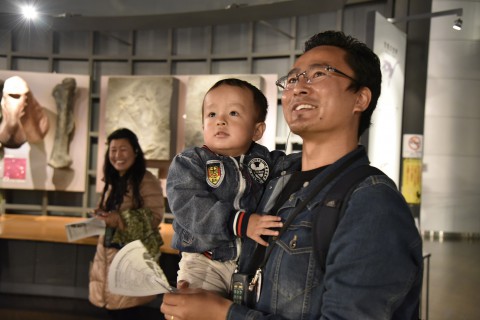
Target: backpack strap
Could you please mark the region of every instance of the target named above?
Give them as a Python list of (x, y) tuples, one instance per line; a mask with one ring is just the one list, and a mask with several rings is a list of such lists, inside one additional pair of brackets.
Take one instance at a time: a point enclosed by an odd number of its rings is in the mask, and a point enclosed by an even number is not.
[(326, 264), (326, 259), (331, 241), (338, 225), (344, 214), (347, 204), (352, 193), (360, 182), (373, 175), (385, 175), (382, 171), (369, 165), (362, 165), (351, 170), (341, 177), (332, 187), (328, 192), (313, 219), (313, 247), (315, 256), (323, 272), (325, 272)]

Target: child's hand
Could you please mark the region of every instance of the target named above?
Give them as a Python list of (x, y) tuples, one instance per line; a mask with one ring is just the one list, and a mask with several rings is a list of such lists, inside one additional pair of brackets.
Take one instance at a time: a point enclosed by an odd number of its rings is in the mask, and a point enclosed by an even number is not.
[(250, 216), (247, 227), (247, 236), (261, 245), (268, 246), (268, 242), (267, 242), (261, 237), (262, 235), (271, 236), (278, 236), (279, 232), (271, 229), (280, 228), (284, 225), (283, 224), (280, 217), (276, 216), (255, 214), (255, 213)]

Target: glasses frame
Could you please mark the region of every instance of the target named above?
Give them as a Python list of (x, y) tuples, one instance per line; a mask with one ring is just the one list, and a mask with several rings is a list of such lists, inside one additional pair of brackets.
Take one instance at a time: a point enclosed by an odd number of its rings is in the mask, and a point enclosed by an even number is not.
[[(300, 76), (302, 76), (306, 79), (306, 83), (311, 84), (311, 78), (307, 77), (307, 70), (304, 71), (295, 75), (296, 80), (295, 84), (293, 88), (289, 89), (286, 88), (288, 84), (285, 85), (285, 86), (281, 83), (285, 83), (288, 78), (292, 76), (291, 75), (287, 75), (283, 76), (276, 81), (275, 83), (278, 88), (282, 90), (287, 91), (292, 89), (296, 87), (296, 86), (299, 81)], [(325, 65), (327, 66), (321, 66), (319, 67), (329, 72), (335, 73), (349, 79), (354, 82), (358, 84), (358, 81), (352, 77), (341, 71), (329, 65)]]

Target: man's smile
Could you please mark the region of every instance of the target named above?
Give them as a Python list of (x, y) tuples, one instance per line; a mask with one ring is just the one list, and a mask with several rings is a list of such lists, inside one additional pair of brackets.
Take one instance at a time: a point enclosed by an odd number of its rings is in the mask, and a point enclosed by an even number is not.
[(316, 109), (316, 107), (308, 104), (301, 104), (299, 105), (295, 107), (294, 107), (293, 111), (298, 111), (308, 109)]

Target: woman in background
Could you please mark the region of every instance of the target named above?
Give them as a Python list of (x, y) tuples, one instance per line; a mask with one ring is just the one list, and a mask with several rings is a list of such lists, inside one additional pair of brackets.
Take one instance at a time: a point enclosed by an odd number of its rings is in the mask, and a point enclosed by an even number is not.
[(107, 283), (109, 266), (117, 252), (125, 245), (132, 241), (140, 239), (146, 247), (150, 254), (158, 261), (162, 242), (158, 227), (163, 218), (164, 210), (164, 199), (159, 180), (151, 173), (147, 171), (143, 152), (134, 133), (128, 129), (122, 128), (111, 133), (107, 139), (108, 147), (105, 156), (103, 172), (105, 185), (95, 214), (96, 218), (104, 220), (106, 224), (106, 230), (105, 235), (99, 237), (96, 252), (90, 274), (89, 295), (90, 302), (96, 306), (107, 309), (111, 319), (142, 319), (142, 308), (138, 307), (153, 300), (156, 296), (138, 297), (129, 297), (117, 295), (109, 292)]

